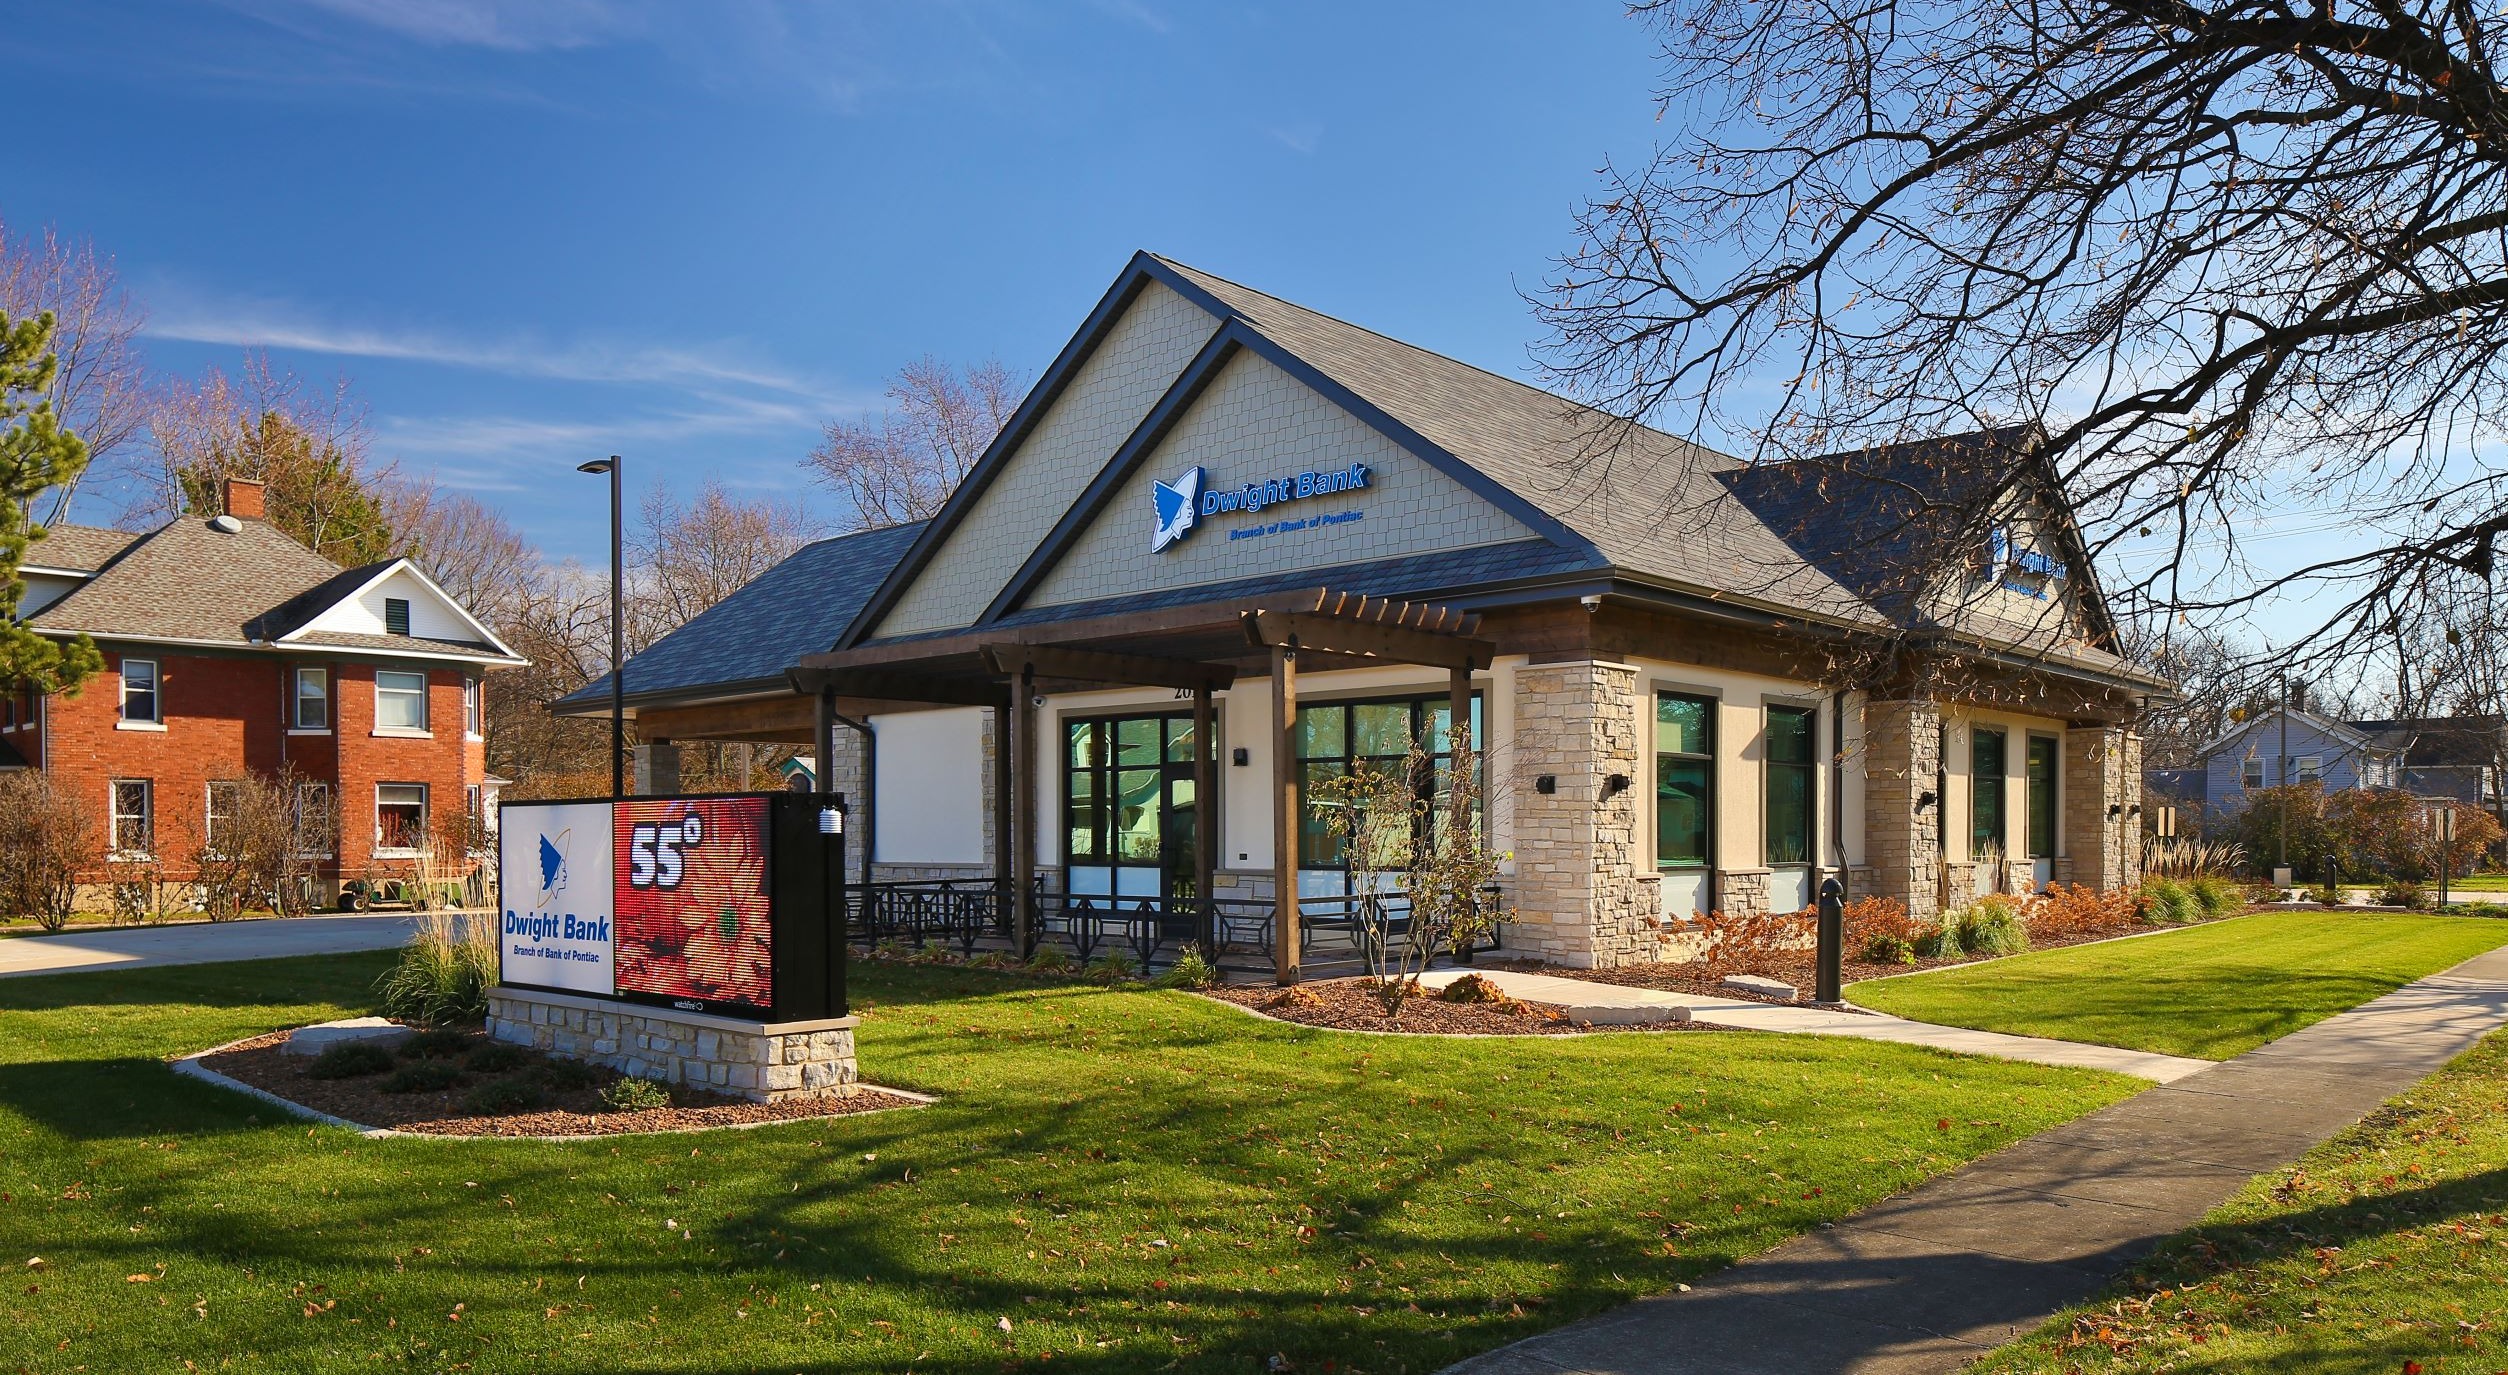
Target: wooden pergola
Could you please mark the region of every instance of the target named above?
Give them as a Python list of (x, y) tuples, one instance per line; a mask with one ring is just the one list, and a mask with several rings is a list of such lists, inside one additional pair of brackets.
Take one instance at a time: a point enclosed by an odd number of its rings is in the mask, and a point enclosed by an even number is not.
[(1196, 806), (1209, 809), (1196, 829), (1196, 893), (1211, 897), (1219, 864), (1214, 696), (1249, 671), (1270, 670), (1273, 725), (1274, 974), (1283, 985), (1298, 981), (1301, 936), (1297, 860), (1299, 809), (1296, 734), (1299, 670), (1399, 663), (1447, 670), (1450, 722), (1469, 724), (1471, 675), (1491, 666), (1496, 646), (1474, 636), (1479, 619), (1471, 612), (1318, 588), (1295, 594), (1221, 601), (981, 630), (807, 656), (789, 672), (795, 690), (815, 697), (820, 758), (831, 758), (838, 701), (877, 705), (977, 705), (995, 708), (1005, 736), (994, 753), (995, 873), (1010, 895), (1013, 934), (1024, 951), (1035, 932), (1040, 749), (1035, 714), (1045, 684), (1065, 691), (1148, 686), (1192, 694)]

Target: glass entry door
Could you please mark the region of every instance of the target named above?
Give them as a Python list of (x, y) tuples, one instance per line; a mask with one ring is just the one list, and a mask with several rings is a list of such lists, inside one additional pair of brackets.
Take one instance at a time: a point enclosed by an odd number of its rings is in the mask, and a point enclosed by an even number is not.
[(1141, 898), (1186, 898), (1195, 896), (1196, 836), (1200, 821), (1194, 782), (1194, 729), (1189, 712), (1065, 720), (1065, 858), (1067, 891), (1072, 895)]

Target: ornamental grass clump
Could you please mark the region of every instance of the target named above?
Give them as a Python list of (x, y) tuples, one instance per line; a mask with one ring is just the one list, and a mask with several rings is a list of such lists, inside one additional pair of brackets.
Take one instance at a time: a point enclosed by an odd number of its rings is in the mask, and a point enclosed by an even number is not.
[(2246, 898), (2241, 886), (2232, 879), (2218, 874), (2207, 874), (2194, 879), (2186, 885), (2207, 917), (2217, 917), (2234, 913), (2244, 909)]
[(1096, 982), (1112, 985), (1131, 981), (1139, 975), (1139, 966), (1129, 953), (1118, 950), (1110, 950), (1088, 961), (1084, 971), (1087, 977)]
[(2204, 914), (2202, 902), (2189, 886), (2167, 878), (2147, 879), (2142, 888), (2138, 916), (2145, 924), (2160, 925), (2183, 924), (2200, 920)]
[(2023, 953), (2030, 948), (2025, 918), (2018, 902), (2003, 895), (1989, 895), (1954, 914), (1962, 950), (1972, 954), (1999, 956)]
[(1070, 973), (1074, 967), (1074, 961), (1071, 955), (1059, 946), (1051, 945), (1041, 945), (1027, 957), (1026, 968), (1033, 972), (1052, 973)]
[(429, 913), (417, 936), (402, 950), (398, 962), (377, 981), (377, 992), (384, 1015), (408, 1022), (432, 1026), (474, 1025), (486, 1020), (488, 990), (498, 979), (498, 953), (491, 922), (445, 913)]
[(612, 1110), (624, 1112), (658, 1110), (672, 1106), (669, 1091), (662, 1085), (650, 1079), (629, 1077), (620, 1079), (603, 1090), (600, 1096), (604, 1104)]
[(1214, 987), (1219, 981), (1219, 974), (1198, 946), (1186, 946), (1171, 966), (1152, 980), (1153, 985), (1160, 988), (1196, 990)]

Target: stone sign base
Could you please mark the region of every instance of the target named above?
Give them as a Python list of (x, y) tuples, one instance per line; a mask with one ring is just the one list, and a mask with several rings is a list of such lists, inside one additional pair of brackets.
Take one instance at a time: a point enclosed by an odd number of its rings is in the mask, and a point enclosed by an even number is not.
[(550, 1055), (613, 1068), (631, 1076), (729, 1094), (760, 1102), (852, 1095), (858, 1082), (854, 1034), (859, 1019), (851, 1016), (796, 1022), (770, 1023), (502, 986), (490, 989), (487, 1027), (490, 1038), (526, 1046)]

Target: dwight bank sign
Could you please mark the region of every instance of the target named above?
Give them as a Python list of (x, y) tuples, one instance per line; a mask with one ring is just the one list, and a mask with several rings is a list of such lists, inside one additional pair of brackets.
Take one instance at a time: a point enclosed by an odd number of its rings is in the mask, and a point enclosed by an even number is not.
[[(1205, 467), (1190, 468), (1173, 482), (1153, 481), (1156, 524), (1152, 539), (1152, 552), (1163, 552), (1188, 536), (1203, 519), (1235, 514), (1256, 515), (1272, 507), (1317, 496), (1369, 490), (1375, 472), (1365, 463), (1353, 463), (1343, 468), (1310, 470), (1224, 489), (1210, 487)], [(1364, 519), (1364, 511), (1347, 511), (1305, 520), (1276, 520), (1230, 529), (1231, 541)]]

